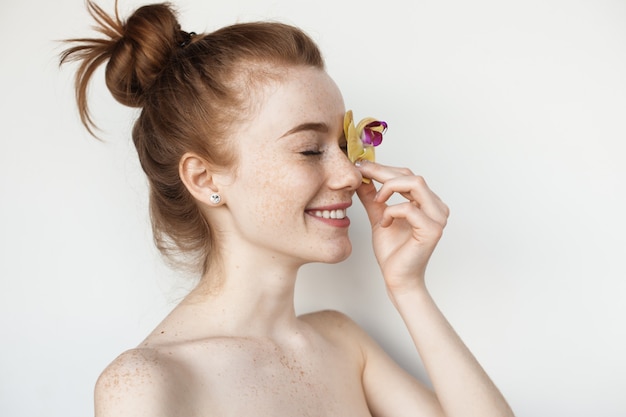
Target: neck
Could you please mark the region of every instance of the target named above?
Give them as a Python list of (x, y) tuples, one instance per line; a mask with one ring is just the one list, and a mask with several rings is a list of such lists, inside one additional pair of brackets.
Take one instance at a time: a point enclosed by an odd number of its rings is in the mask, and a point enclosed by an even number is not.
[(257, 336), (276, 337), (294, 331), (296, 324), (296, 318), (294, 306), (294, 293), (296, 277), (300, 264), (287, 259), (281, 259), (275, 254), (261, 252), (257, 250), (245, 251), (241, 247), (235, 252), (227, 252), (221, 258), (220, 264), (208, 272), (197, 287), (186, 298), (180, 305), (196, 316), (195, 323), (208, 326), (211, 333), (225, 335), (259, 337)]

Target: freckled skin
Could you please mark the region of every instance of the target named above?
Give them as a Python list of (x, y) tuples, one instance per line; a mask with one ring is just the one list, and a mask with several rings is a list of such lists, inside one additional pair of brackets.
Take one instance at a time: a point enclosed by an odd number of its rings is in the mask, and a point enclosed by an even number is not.
[[(369, 162), (355, 169), (341, 149), (344, 107), (340, 92), (325, 72), (310, 68), (288, 68), (279, 81), (273, 81), (251, 99), (258, 110), (234, 134), (239, 163), (236, 170), (215, 172), (195, 165), (193, 193), (217, 237), (220, 256), (219, 265), (210, 269), (197, 286), (138, 347), (119, 356), (100, 376), (95, 391), (96, 417), (223, 417), (227, 416), (288, 417), (388, 417), (415, 416), (513, 417), (509, 406), (442, 314), (426, 289), (423, 272), (447, 222), (448, 208), (412, 171)], [(326, 311), (296, 317), (294, 305), (294, 290), (298, 268), (309, 262), (339, 262), (352, 251), (345, 222), (314, 217), (316, 208), (349, 203), (356, 191), (372, 225), (373, 248), (389, 297), (403, 319), (437, 393), (407, 374), (356, 324), (340, 313)], [(385, 203), (392, 194), (404, 196), (405, 203), (393, 205)], [(219, 205), (209, 203), (208, 196), (217, 190), (223, 198)], [(380, 184), (361, 184), (362, 174)]]
[[(220, 280), (210, 275), (180, 304), (169, 315), (138, 348), (122, 354), (102, 374), (96, 387), (96, 415), (197, 416), (370, 416), (361, 381), (365, 360), (358, 340), (369, 340), (348, 318), (338, 313), (324, 312), (298, 317), (294, 314), (293, 293), (298, 267), (309, 262), (339, 262), (352, 252), (347, 227), (331, 226), (305, 213), (308, 208), (350, 202), (362, 177), (342, 151), (344, 103), (339, 90), (325, 72), (311, 68), (290, 68), (280, 81), (266, 85), (258, 96), (262, 101), (258, 113), (232, 137), (239, 156), (236, 170), (214, 175), (223, 203), (218, 207), (205, 207), (210, 223), (219, 233), (219, 242), (223, 256)], [(302, 123), (322, 123), (327, 131), (304, 131), (284, 134)], [(208, 283), (216, 280), (223, 283), (219, 290), (207, 290)], [(321, 155), (307, 156), (302, 152), (313, 150), (320, 151)], [(140, 398), (161, 399), (137, 405)], [(121, 414), (131, 408), (132, 414)]]
[(114, 415), (114, 410), (126, 402), (153, 397), (167, 401), (158, 409), (152, 404), (144, 405), (140, 411), (146, 413), (132, 415), (231, 416), (370, 416), (361, 383), (364, 360), (362, 353), (353, 342), (346, 339), (346, 327), (352, 327), (357, 338), (359, 333), (349, 319), (335, 312), (323, 312), (301, 317), (301, 333), (287, 345), (265, 337), (212, 337), (190, 341), (169, 340), (165, 343), (146, 342), (144, 347), (124, 353), (100, 376), (96, 393), (96, 415)]
[[(225, 181), (226, 185), (222, 188), (226, 204), (230, 210), (226, 219), (221, 215), (215, 224), (231, 223), (239, 238), (254, 246), (257, 252), (267, 248), (287, 262), (309, 262), (313, 261), (336, 262), (344, 259), (349, 255), (351, 248), (346, 229), (328, 228), (304, 213), (306, 208), (350, 201), (361, 178), (359, 173), (347, 159), (339, 145), (343, 137), (343, 118), (345, 109), (340, 92), (332, 80), (325, 72), (315, 69), (304, 68), (289, 71), (282, 82), (269, 84), (260, 95), (266, 100), (258, 115), (236, 135), (235, 141), (239, 150), (239, 164), (234, 177)], [(322, 122), (328, 125), (329, 133), (303, 132), (284, 137), (280, 136), (301, 122)], [(299, 153), (312, 147), (324, 152), (320, 157), (304, 156)]]

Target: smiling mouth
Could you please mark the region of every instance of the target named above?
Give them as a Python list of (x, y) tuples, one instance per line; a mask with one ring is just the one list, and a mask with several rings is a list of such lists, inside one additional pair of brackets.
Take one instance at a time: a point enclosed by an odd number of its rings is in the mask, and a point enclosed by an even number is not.
[(344, 209), (335, 209), (333, 210), (318, 210), (310, 211), (310, 214), (314, 216), (315, 217), (327, 219), (342, 219), (346, 218), (346, 210)]

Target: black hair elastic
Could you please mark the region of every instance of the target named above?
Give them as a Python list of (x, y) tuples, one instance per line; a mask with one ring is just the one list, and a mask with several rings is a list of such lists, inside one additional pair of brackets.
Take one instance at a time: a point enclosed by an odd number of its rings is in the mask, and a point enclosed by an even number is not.
[(190, 32), (188, 33), (184, 31), (181, 31), (181, 36), (182, 34), (183, 41), (179, 44), (181, 48), (184, 48), (190, 44), (192, 37), (196, 35), (196, 33), (194, 32)]

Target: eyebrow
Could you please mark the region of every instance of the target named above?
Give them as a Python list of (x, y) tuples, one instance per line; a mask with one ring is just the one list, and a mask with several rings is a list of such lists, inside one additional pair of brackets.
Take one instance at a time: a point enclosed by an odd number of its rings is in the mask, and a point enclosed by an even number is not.
[(283, 138), (299, 132), (306, 131), (313, 131), (323, 133), (329, 133), (329, 128), (327, 124), (319, 122), (307, 122), (298, 125), (283, 134), (280, 138)]

